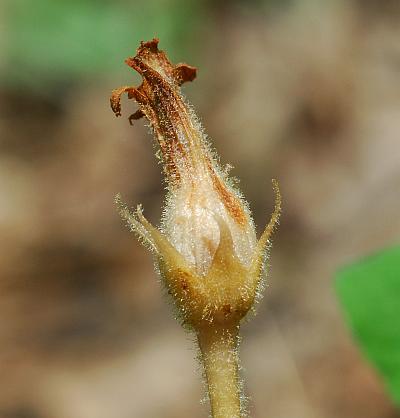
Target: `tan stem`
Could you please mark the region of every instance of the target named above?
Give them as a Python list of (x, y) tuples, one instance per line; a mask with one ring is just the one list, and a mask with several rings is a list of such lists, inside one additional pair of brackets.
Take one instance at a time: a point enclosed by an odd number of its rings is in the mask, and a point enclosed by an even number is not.
[(201, 330), (198, 334), (198, 340), (201, 352), (207, 383), (208, 390), (211, 406), (212, 418), (241, 418), (240, 397), (240, 388), (238, 372), (238, 334), (239, 326), (225, 327), (220, 327), (210, 326), (209, 328)]

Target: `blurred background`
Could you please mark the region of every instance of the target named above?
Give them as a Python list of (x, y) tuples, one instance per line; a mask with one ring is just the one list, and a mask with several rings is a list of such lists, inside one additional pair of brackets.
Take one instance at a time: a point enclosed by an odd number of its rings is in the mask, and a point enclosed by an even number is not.
[(204, 394), (191, 337), (176, 323), (153, 270), (152, 259), (120, 221), (113, 200), (118, 191), (131, 206), (142, 203), (149, 219), (158, 224), (165, 193), (160, 168), (153, 154), (153, 141), (143, 120), (130, 127), (126, 117), (136, 109), (133, 101), (123, 103), (123, 118), (114, 118), (108, 103), (112, 88), (140, 83), (139, 77), (122, 62), (133, 55), (140, 41), (157, 37), (173, 62), (185, 62), (198, 67), (198, 79), (184, 86), (184, 92), (197, 111), (223, 162), (232, 164), (261, 231), (273, 208), (272, 177), (280, 181), (284, 202), (282, 221), (272, 248), (269, 284), (255, 319), (243, 326), (242, 360), (253, 418), (400, 418), (386, 390), (383, 379), (361, 353), (348, 328), (334, 290), (334, 273), (342, 266), (400, 241), (400, 3), (395, 0), (314, 0), (198, 1), (190, 0), (0, 0), (0, 418), (206, 418), (208, 405), (199, 403)]

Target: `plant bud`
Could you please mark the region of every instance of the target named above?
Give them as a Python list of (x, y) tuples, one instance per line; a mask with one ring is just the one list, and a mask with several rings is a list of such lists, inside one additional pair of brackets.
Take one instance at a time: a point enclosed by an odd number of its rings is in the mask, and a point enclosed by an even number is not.
[(110, 99), (112, 109), (118, 117), (121, 113), (120, 97), (124, 92), (138, 103), (139, 109), (129, 118), (130, 122), (143, 116), (147, 118), (158, 142), (168, 189), (168, 194), (160, 229), (153, 226), (144, 217), (140, 206), (132, 214), (117, 196), (121, 214), (141, 240), (155, 255), (158, 269), (177, 307), (183, 324), (197, 330), (207, 326), (210, 322), (224, 326), (237, 325), (252, 306), (260, 292), (265, 269), (266, 254), (270, 236), (279, 218), (281, 200), (277, 183), (272, 181), (276, 196), (275, 210), (270, 221), (257, 242), (255, 227), (247, 204), (230, 180), (227, 173), (219, 167), (218, 160), (205, 135), (199, 121), (181, 95), (180, 86), (185, 82), (194, 80), (197, 69), (185, 64), (172, 65), (163, 51), (158, 50), (158, 39), (148, 42), (142, 42), (135, 57), (126, 59), (126, 63), (140, 74), (144, 80), (139, 87), (124, 87), (114, 90)]

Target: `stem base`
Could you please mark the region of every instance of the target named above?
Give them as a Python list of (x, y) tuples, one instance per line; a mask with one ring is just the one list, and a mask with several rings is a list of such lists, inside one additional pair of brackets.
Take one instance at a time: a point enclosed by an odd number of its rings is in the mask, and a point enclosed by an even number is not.
[(241, 418), (240, 395), (240, 388), (238, 368), (238, 340), (239, 326), (233, 326), (231, 327), (211, 327), (208, 329), (203, 329), (197, 333), (197, 337), (201, 352), (201, 357), (204, 367), (211, 407), (212, 418)]

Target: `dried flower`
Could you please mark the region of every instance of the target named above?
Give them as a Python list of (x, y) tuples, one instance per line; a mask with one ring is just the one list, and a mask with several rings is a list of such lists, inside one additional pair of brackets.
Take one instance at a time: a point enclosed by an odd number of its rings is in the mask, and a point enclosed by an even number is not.
[[(221, 169), (198, 120), (179, 92), (182, 83), (195, 79), (196, 69), (185, 64), (172, 65), (164, 52), (158, 49), (158, 39), (147, 42), (142, 42), (135, 57), (126, 59), (126, 63), (142, 76), (144, 82), (138, 87), (124, 87), (114, 90), (111, 97), (111, 107), (118, 117), (121, 113), (120, 97), (125, 92), (139, 104), (139, 110), (129, 117), (130, 122), (143, 116), (147, 118), (159, 144), (163, 167), (168, 187), (168, 194), (160, 230), (150, 224), (144, 217), (140, 205), (133, 214), (117, 198), (122, 216), (147, 247), (155, 254), (158, 269), (178, 309), (182, 323), (196, 332), (203, 355), (214, 417), (237, 417), (239, 405), (237, 374), (237, 360), (234, 372), (234, 387), (231, 391), (237, 400), (233, 409), (231, 401), (217, 401), (218, 396), (211, 383), (212, 368), (208, 367), (206, 358), (211, 359), (213, 350), (220, 344), (227, 346), (235, 358), (239, 323), (253, 305), (260, 292), (269, 238), (278, 220), (281, 200), (277, 183), (273, 181), (276, 198), (275, 210), (269, 223), (258, 241), (248, 205), (229, 179), (227, 172)], [(230, 415), (217, 415), (225, 408)]]

